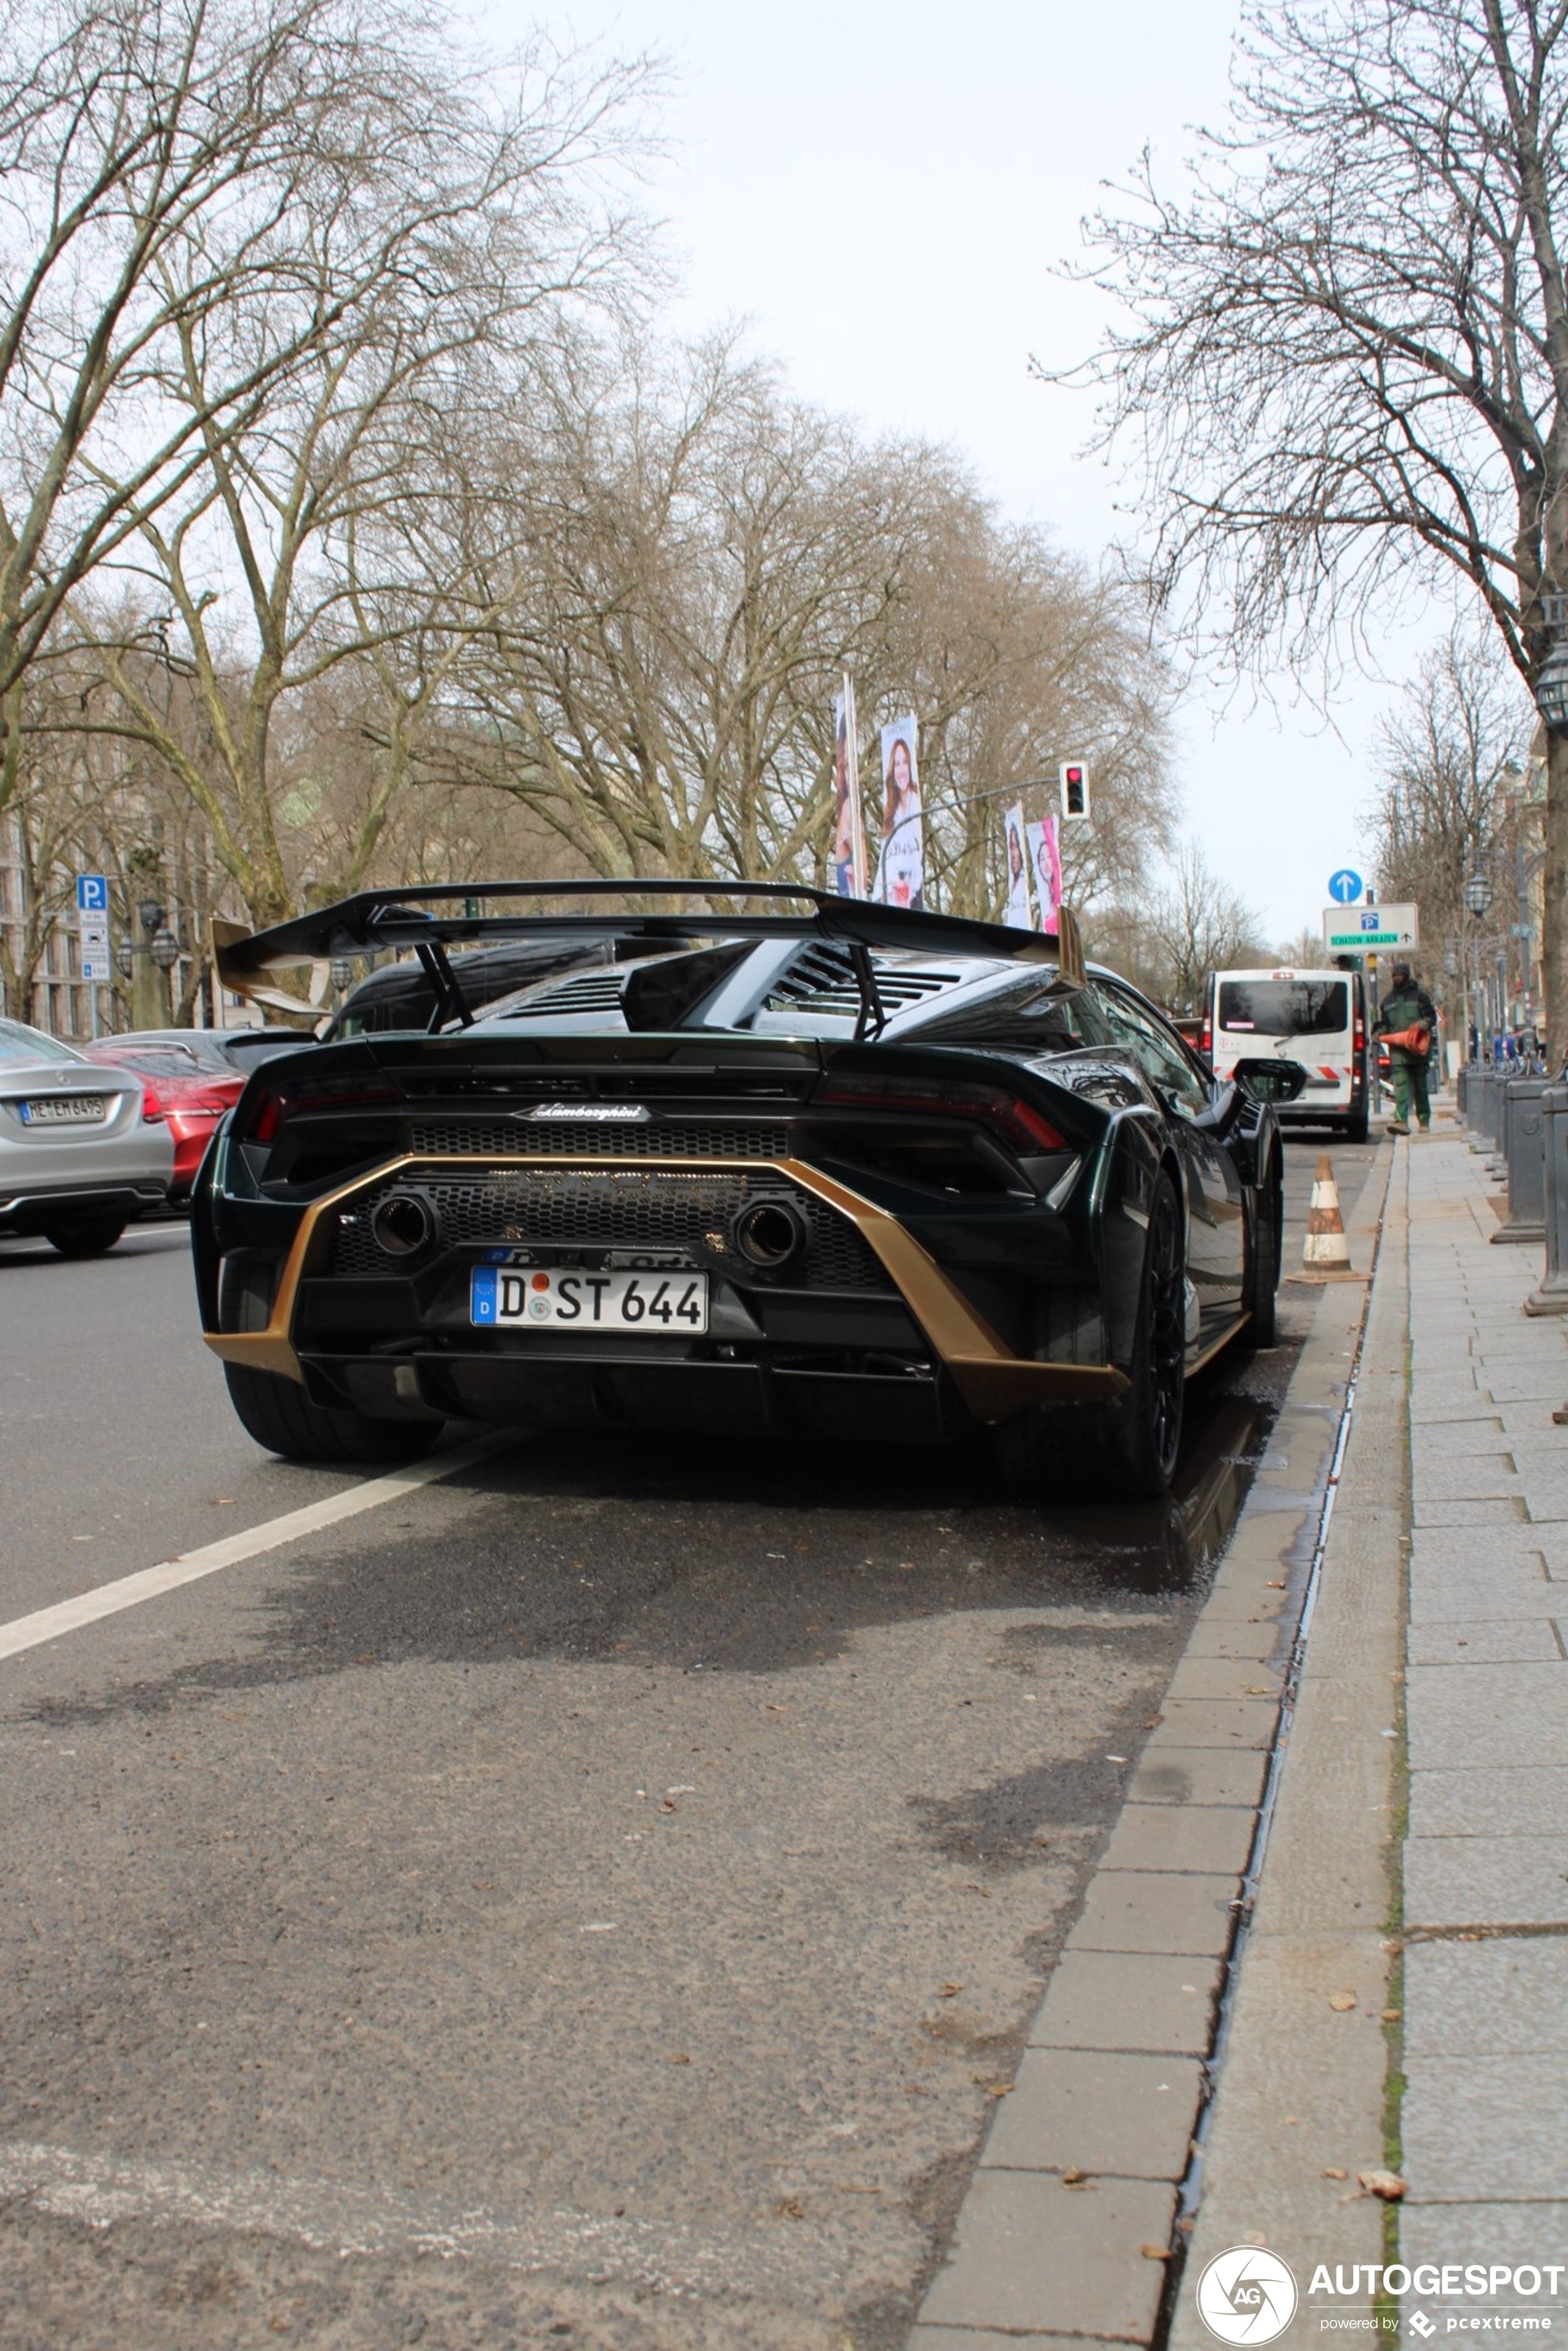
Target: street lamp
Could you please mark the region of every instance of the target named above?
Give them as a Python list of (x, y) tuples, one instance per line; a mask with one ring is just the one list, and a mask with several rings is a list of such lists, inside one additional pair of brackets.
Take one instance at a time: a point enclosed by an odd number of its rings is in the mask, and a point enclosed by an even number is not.
[(346, 954), (332, 956), (329, 963), (329, 977), (334, 988), (340, 994), (350, 986), (353, 973), (352, 960)]
[(113, 952), (113, 959), (122, 980), (131, 981), (135, 967), (134, 957), (135, 951), (131, 940), (121, 937), (115, 946)]
[(1543, 590), (1542, 600), (1546, 627), (1552, 632), (1552, 640), (1535, 683), (1535, 697), (1540, 715), (1549, 733), (1568, 733), (1568, 633), (1564, 633), (1568, 614), (1568, 594)]
[(137, 905), (138, 921), (144, 935), (150, 935), (164, 922), (166, 910), (161, 901), (150, 896), (140, 899)]
[(1478, 871), (1469, 875), (1464, 884), (1464, 900), (1468, 911), (1478, 918), (1483, 916), (1489, 910), (1492, 896), (1492, 886), (1489, 875)]
[(180, 949), (177, 938), (166, 922), (160, 922), (151, 940), (150, 952), (154, 964), (163, 972), (169, 972), (179, 960)]

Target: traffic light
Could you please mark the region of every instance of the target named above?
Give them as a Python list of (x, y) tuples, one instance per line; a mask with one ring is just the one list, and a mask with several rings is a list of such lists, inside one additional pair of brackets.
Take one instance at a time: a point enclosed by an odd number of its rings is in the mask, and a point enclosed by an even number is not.
[(1090, 814), (1089, 771), (1082, 761), (1065, 761), (1060, 765), (1061, 809), (1063, 820), (1087, 820)]

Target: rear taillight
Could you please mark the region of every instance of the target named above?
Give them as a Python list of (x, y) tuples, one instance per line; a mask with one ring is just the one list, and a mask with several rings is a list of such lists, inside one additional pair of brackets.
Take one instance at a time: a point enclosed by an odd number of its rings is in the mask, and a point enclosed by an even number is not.
[(1063, 1152), (1071, 1146), (1036, 1108), (1019, 1098), (988, 1089), (902, 1078), (869, 1076), (833, 1076), (815, 1090), (813, 1102), (883, 1112), (901, 1112), (921, 1115), (961, 1117), (989, 1127), (1005, 1136), (1014, 1148), (1029, 1154)]
[(1366, 1039), (1364, 1019), (1358, 1015), (1354, 1020), (1354, 1051), (1359, 1055), (1364, 1050)]
[(143, 1087), (141, 1116), (144, 1123), (164, 1122), (167, 1117), (160, 1099), (151, 1084), (144, 1081)]
[(402, 1099), (396, 1088), (388, 1082), (371, 1078), (319, 1079), (294, 1086), (281, 1084), (264, 1088), (253, 1104), (244, 1130), (246, 1140), (267, 1144), (273, 1142), (286, 1121), (308, 1113), (352, 1111), (392, 1104)]
[(1212, 1023), (1207, 1017), (1203, 1022), (1201, 1033), (1201, 1053), (1206, 1061), (1212, 1059)]

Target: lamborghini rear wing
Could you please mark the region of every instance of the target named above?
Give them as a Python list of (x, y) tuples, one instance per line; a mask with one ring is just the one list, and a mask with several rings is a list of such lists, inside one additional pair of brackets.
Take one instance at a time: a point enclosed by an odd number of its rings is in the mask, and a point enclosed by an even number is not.
[[(264, 987), (264, 975), (331, 958), (412, 949), (425, 967), (436, 994), (436, 1021), (472, 1019), (447, 950), (559, 932), (644, 940), (649, 953), (691, 946), (697, 939), (760, 940), (794, 937), (838, 944), (847, 948), (865, 1002), (867, 1028), (883, 1026), (871, 951), (941, 953), (1055, 965), (1059, 990), (1071, 993), (1085, 984), (1079, 925), (1070, 908), (1060, 908), (1056, 931), (1040, 933), (849, 899), (791, 883), (591, 879), (580, 881), (506, 881), (366, 892), (252, 935), (214, 919), (214, 946), (219, 977), (232, 990), (277, 1004), (279, 994)], [(616, 912), (530, 912), (538, 901), (611, 900)], [(647, 912), (627, 913), (625, 903), (641, 899), (664, 903)], [(686, 910), (680, 901), (709, 901), (711, 911)], [(766, 912), (737, 910), (759, 900)]]

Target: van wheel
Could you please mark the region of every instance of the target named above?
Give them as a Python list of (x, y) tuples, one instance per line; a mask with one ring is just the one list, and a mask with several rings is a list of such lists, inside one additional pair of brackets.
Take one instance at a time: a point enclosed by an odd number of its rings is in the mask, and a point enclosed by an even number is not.
[(1369, 1138), (1370, 1119), (1368, 1109), (1364, 1103), (1359, 1112), (1353, 1113), (1345, 1123), (1345, 1133), (1348, 1141), (1353, 1144), (1365, 1144)]

